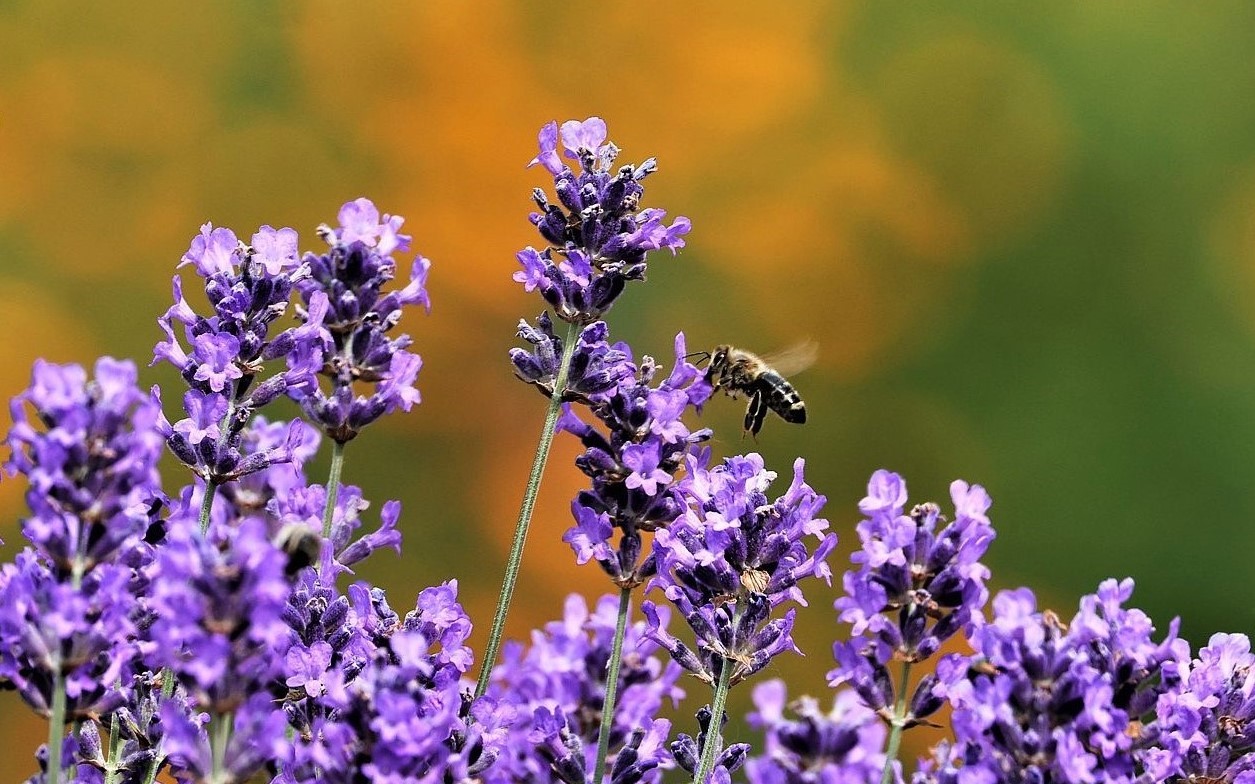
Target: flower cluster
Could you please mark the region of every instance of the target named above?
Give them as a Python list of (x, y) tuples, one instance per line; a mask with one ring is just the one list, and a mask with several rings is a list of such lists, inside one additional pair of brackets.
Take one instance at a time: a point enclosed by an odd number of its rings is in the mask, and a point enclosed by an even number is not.
[(11, 412), (15, 423), (6, 440), (12, 451), (5, 470), (28, 479), (26, 499), (30, 513), (21, 526), (31, 546), (19, 553), (13, 563), (0, 567), (0, 683), (8, 681), (39, 714), (50, 715), (62, 699), (61, 714), (76, 721), (110, 712), (125, 701), (124, 688), (135, 666), (136, 571), (150, 556), (145, 538), (163, 502), (156, 467), (162, 441), (155, 432), (156, 406), (137, 388), (135, 365), (106, 358), (98, 361), (91, 381), (83, 367), (36, 362), (30, 387), (12, 401)]
[(1170, 781), (1217, 781), (1246, 783), (1255, 780), (1255, 662), (1249, 638), (1245, 635), (1217, 633), (1193, 660), (1183, 655), (1178, 660), (1164, 663), (1164, 679), (1180, 687), (1162, 690), (1156, 706), (1158, 745), (1166, 759), (1180, 764)]
[[(178, 370), (189, 388), (182, 400), (187, 417), (171, 425), (162, 415), (158, 429), (173, 453), (205, 481), (216, 486), (291, 459), (292, 450), (300, 445), (296, 430), (284, 443), (266, 451), (248, 453), (241, 449), (242, 432), (253, 414), (276, 399), (314, 384), (309, 365), (298, 365), (260, 380), (267, 361), (308, 352), (308, 346), (323, 341), (316, 324), (299, 326), (271, 335), (272, 324), (285, 314), (295, 282), (308, 275), (308, 267), (297, 260), (297, 232), (264, 226), (253, 235), (251, 246), (240, 242), (233, 231), (206, 223), (183, 257), (180, 267), (189, 263), (204, 281), (204, 292), (213, 315), (200, 316), (184, 297), (181, 277), (174, 277), (174, 303), (158, 321), (167, 338), (155, 346), (153, 363), (164, 359)], [(175, 323), (180, 324), (191, 352), (183, 347), (175, 333)]]
[[(611, 173), (619, 149), (607, 140), (607, 125), (601, 118), (593, 117), (582, 122), (571, 120), (560, 126), (553, 121), (542, 128), (539, 137), (540, 154), (532, 160), (553, 175), (558, 204), (552, 203), (539, 187), (532, 194), (539, 211), (529, 217), (550, 247), (539, 251), (529, 246), (517, 255), (522, 269), (513, 276), (527, 291), (538, 290), (560, 319), (583, 325), (596, 320), (611, 307), (629, 281), (645, 279), (647, 253), (664, 247), (674, 252), (684, 246), (683, 236), (690, 230), (689, 219), (678, 217), (668, 226), (662, 209), (640, 207), (643, 191), (642, 180), (657, 169), (652, 157), (638, 166), (626, 165)], [(562, 161), (563, 156), (578, 164), (578, 173)]]
[[(26, 479), (25, 547), (0, 566), (0, 688), (13, 689), (50, 724), (31, 784), (177, 781), (429, 784), (654, 784), (683, 770), (701, 784), (845, 784), (906, 781), (901, 732), (947, 715), (952, 735), (913, 767), (912, 784), (1255, 784), (1255, 655), (1244, 635), (1217, 635), (1195, 654), (1171, 625), (1159, 641), (1147, 615), (1129, 606), (1133, 582), (1104, 581), (1066, 624), (1024, 589), (1001, 592), (986, 619), (990, 498), (978, 484), (952, 483), (953, 522), (931, 503), (909, 507), (902, 477), (878, 470), (860, 504), (859, 543), (835, 606), (854, 638), (836, 644), (829, 698), (795, 697), (777, 680), (757, 686), (749, 722), (763, 740), (726, 739), (728, 691), (795, 646), (792, 629), (807, 577), (832, 581), (827, 559), (837, 544), (798, 458), (788, 490), (772, 500), (773, 474), (756, 453), (713, 460), (709, 432), (683, 422), (713, 391), (677, 335), (671, 372), (611, 339), (601, 318), (631, 280), (644, 279), (648, 252), (683, 247), (688, 222), (639, 205), (653, 160), (612, 171), (617, 152), (599, 118), (542, 128), (537, 162), (554, 176), (555, 202), (538, 189), (532, 219), (548, 247), (522, 251), (516, 280), (540, 294), (568, 328), (560, 338), (548, 312), (518, 330), (531, 349), (510, 352), (515, 373), (549, 399), (549, 410), (479, 680), (472, 691), (471, 623), (451, 578), (419, 591), (413, 609), (401, 616), (381, 588), (353, 578), (353, 569), (382, 548), (400, 550), (399, 503), (382, 504), (378, 526), (363, 533), (369, 505), (358, 487), (339, 483), (345, 443), (388, 412), (412, 408), (420, 360), (396, 329), (407, 305), (428, 306), (426, 259), (417, 255), (399, 285), (396, 256), (410, 249), (402, 221), (361, 198), (341, 207), (337, 226), (318, 229), (328, 249), (299, 256), (296, 232), (263, 226), (245, 246), (230, 230), (206, 224), (182, 259), (204, 281), (205, 315), (186, 301), (179, 277), (154, 355), (180, 371), (186, 417), (171, 424), (129, 363), (102, 358), (93, 370), (37, 362), (30, 387), (14, 399), (6, 471)], [(580, 563), (596, 561), (620, 590), (592, 606), (572, 595), (562, 617), (496, 656), (530, 513), (555, 426), (576, 436), (584, 447), (575, 464), (590, 480), (571, 505), (576, 524), (564, 534)], [(714, 687), (690, 734), (658, 715), (681, 704), (683, 671)], [(160, 484), (158, 460), (166, 446), (195, 476), (167, 495)], [(276, 422), (257, 413), (281, 395), (295, 399), (305, 420)], [(329, 440), (333, 459), (326, 484), (311, 483), (305, 468)], [(644, 583), (671, 603), (642, 603), (643, 620), (632, 619), (633, 591)], [(667, 628), (675, 611), (695, 640), (683, 642)]]
[(977, 781), (1160, 782), (1178, 770), (1179, 757), (1155, 743), (1160, 727), (1143, 724), (1143, 717), (1154, 715), (1156, 703), (1175, 686), (1165, 667), (1183, 654), (1173, 626), (1164, 642), (1151, 641), (1153, 626), (1141, 611), (1123, 607), (1133, 591), (1132, 581), (1107, 580), (1094, 595), (1083, 598), (1078, 613), (1066, 627), (1053, 613), (1038, 611), (1029, 589), (1003, 592), (994, 599), (994, 618), (973, 633), (974, 659), (956, 655), (945, 659), (939, 669), (942, 687), (953, 709), (954, 746), (947, 750), (951, 759), (937, 771), (916, 780), (940, 782)]
[[(510, 642), (505, 648), (503, 662), (494, 668), (491, 695), (516, 713), (507, 755), (490, 773), (488, 781), (502, 783), (548, 780), (553, 774), (567, 782), (585, 782), (594, 764), (604, 700), (607, 671), (616, 625), (615, 597), (603, 595), (591, 613), (581, 596), (568, 597), (563, 618), (533, 633), (530, 646)], [(614, 782), (657, 781), (661, 771), (673, 765), (666, 748), (670, 722), (656, 717), (666, 700), (676, 705), (685, 693), (675, 684), (681, 671), (673, 662), (663, 662), (657, 655), (657, 646), (645, 636), (644, 622), (628, 626), (622, 645), (628, 652), (618, 676), (621, 709), (615, 712), (610, 730), (611, 777)]]
[[(644, 550), (641, 534), (665, 527), (685, 511), (685, 498), (678, 477), (693, 447), (711, 437), (708, 429), (690, 431), (682, 420), (683, 413), (704, 403), (712, 393), (700, 370), (687, 362), (683, 333), (674, 340), (675, 363), (670, 374), (656, 386), (650, 386), (658, 369), (651, 357), (644, 357), (639, 367), (632, 363), (630, 350), (623, 343), (611, 350), (621, 358), (613, 375), (619, 380), (611, 395), (588, 402), (590, 411), (604, 427), (604, 431), (582, 420), (571, 405), (566, 406), (558, 426), (579, 438), (585, 450), (576, 460), (576, 466), (592, 480), (591, 488), (581, 491), (571, 505), (576, 524), (563, 535), (582, 564), (594, 559), (620, 588), (633, 588), (655, 574), (655, 555)], [(611, 543), (617, 532), (618, 545)]]
[(470, 703), (462, 692), (461, 679), (473, 662), (470, 649), (464, 644), (472, 626), (457, 600), (456, 582), (422, 590), (415, 609), (401, 619), (388, 606), (382, 591), (358, 582), (342, 597), (327, 579), (307, 569), (288, 606), (288, 619), (298, 638), (286, 652), (284, 708), (299, 737), (287, 757), (281, 782), (356, 782), (362, 774), (373, 780), (420, 781), (464, 781), (481, 775), (497, 760), (506, 729), (504, 718), (491, 699)]
[[(398, 232), (405, 219), (379, 212), (371, 201), (360, 198), (341, 207), (338, 228), (320, 227), (319, 235), (330, 247), (326, 254), (306, 254), (304, 261), (310, 274), (295, 284), (305, 304), (305, 326), (323, 339), (296, 343), (287, 358), (292, 372), (307, 371), (327, 376), (332, 390), (325, 393), (317, 383), (290, 387), (288, 393), (299, 402), (306, 416), (336, 442), (345, 443), (384, 414), (399, 410), (409, 411), (421, 398), (413, 386), (422, 363), (418, 355), (406, 350), (413, 343), (409, 335), (390, 336), (406, 305), (419, 304), (430, 310), (426, 283), (430, 262), (420, 254), (412, 261), (407, 284), (384, 294), (382, 287), (397, 276), (397, 263), (391, 254), (409, 251), (411, 236)], [(354, 394), (356, 384), (374, 385), (370, 395)]]
[[(607, 343), (609, 331), (606, 323), (598, 321), (584, 328), (573, 347), (566, 378), (559, 395), (564, 402), (576, 402), (592, 405), (613, 397), (620, 383), (636, 375), (626, 351)], [(554, 333), (552, 322), (547, 313), (541, 313), (535, 328), (520, 320), (518, 335), (534, 346), (530, 352), (521, 348), (511, 348), (510, 355), (516, 376), (535, 387), (547, 398), (552, 398), (557, 387), (564, 347), (563, 339)]]
[(746, 761), (747, 778), (753, 784), (860, 784), (878, 779), (884, 766), (885, 728), (873, 712), (861, 704), (851, 691), (838, 692), (831, 710), (825, 713), (814, 698), (802, 697), (789, 707), (796, 718), (786, 717), (787, 686), (779, 679), (757, 684), (752, 694), (756, 710), (747, 717), (750, 725), (764, 733), (762, 752)]
[[(149, 601), (153, 619), (147, 635), (152, 665), (165, 668), (177, 678), (186, 700), (161, 706), (167, 753), (177, 767), (203, 777), (211, 768), (211, 751), (203, 734), (202, 714), (217, 722), (232, 716), (231, 744), (225, 760), (236, 777), (247, 778), (272, 756), (271, 749), (283, 739), (285, 721), (267, 692), (282, 663), (273, 652), (285, 648), (291, 631), (282, 618), (290, 587), (285, 571), (286, 555), (271, 542), (264, 525), (256, 520), (243, 521), (234, 529), (214, 529), (212, 538), (200, 532), (195, 517), (188, 513), (172, 519), (167, 541), (158, 549)], [(223, 542), (218, 535), (229, 533), (230, 538)]]
[[(650, 633), (683, 667), (712, 685), (725, 672), (731, 686), (758, 671), (779, 653), (796, 649), (791, 634), (795, 611), (790, 609), (783, 617), (771, 619), (771, 610), (786, 601), (805, 602), (798, 582), (811, 576), (829, 581), (832, 575), (825, 561), (838, 542), (835, 533), (826, 533), (828, 522), (814, 516), (826, 500), (803, 481), (803, 460), (795, 461), (793, 481), (785, 494), (771, 502), (766, 493), (776, 474), (767, 470), (759, 454), (732, 458), (709, 470), (706, 456), (689, 458), (685, 512), (668, 527), (657, 532), (653, 545), (659, 571), (650, 587), (660, 587), (696, 635), (696, 652), (657, 624), (658, 608), (649, 603), (642, 608), (652, 624)], [(808, 553), (806, 537), (815, 537), (814, 550)]]
[[(985, 584), (990, 572), (979, 560), (995, 535), (986, 513), (992, 501), (982, 487), (957, 480), (949, 488), (956, 511), (954, 520), (947, 523), (936, 503), (919, 504), (906, 513), (907, 489), (902, 477), (882, 469), (870, 478), (867, 495), (858, 506), (866, 517), (857, 527), (862, 546), (850, 558), (860, 568), (846, 572), (843, 578), (844, 595), (835, 602), (842, 621), (852, 624), (853, 639), (834, 645), (838, 667), (828, 674), (832, 685), (850, 682), (869, 708), (886, 714), (898, 697), (886, 668), (891, 659), (911, 665), (932, 657), (946, 640), (977, 622), (988, 595)], [(942, 707), (935, 676), (921, 678), (910, 700), (908, 715), (893, 717), (903, 728), (912, 727)]]

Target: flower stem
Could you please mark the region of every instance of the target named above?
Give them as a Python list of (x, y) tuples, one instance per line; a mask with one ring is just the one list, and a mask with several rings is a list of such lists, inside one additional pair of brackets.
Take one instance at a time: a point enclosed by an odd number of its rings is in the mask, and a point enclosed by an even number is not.
[(704, 784), (714, 767), (716, 758), (721, 750), (722, 746), (721, 732), (727, 697), (730, 689), (730, 678), (733, 667), (727, 657), (722, 657), (719, 676), (711, 703), (711, 717), (703, 748), (698, 770), (693, 779), (693, 784)]
[(206, 480), (206, 484), (199, 515), (199, 521), (200, 533), (204, 536), (208, 531), (210, 520), (213, 501), (217, 491), (218, 485)]
[(233, 725), (233, 713), (216, 715), (211, 721), (210, 734), (210, 740), (212, 760), (212, 768), (209, 780), (209, 784), (224, 784), (230, 780), (226, 770), (225, 760)]
[(324, 513), (322, 534), (324, 539), (330, 538), (335, 508), (337, 502), (344, 457), (344, 444), (336, 440), (333, 445), (328, 483), (326, 489), (326, 507)]
[(58, 663), (53, 685), (48, 747), (49, 751), (48, 768), (48, 781), (54, 784), (60, 784), (61, 780), (62, 760), (62, 750), (65, 726), (66, 700), (65, 676)]
[(118, 775), (121, 764), (120, 755), (123, 744), (121, 738), (120, 723), (116, 709), (111, 716), (109, 735), (109, 749), (106, 764), (105, 784), (116, 784), (118, 780)]
[(578, 327), (575, 323), (569, 323), (563, 346), (563, 352), (558, 369), (544, 424), (520, 509), (509, 557), (498, 602), (475, 691), (475, 697), (482, 696), (486, 691), (502, 638), (506, 618), (520, 567), (523, 550), (537, 494), (549, 453), (574, 351)]
[(909, 675), (911, 667), (910, 661), (903, 660), (894, 713), (886, 753), (886, 758), (880, 784), (891, 784), (893, 780), (893, 762), (897, 759), (907, 711)]
[(620, 592), (617, 622), (610, 658), (607, 665), (606, 688), (599, 733), (599, 743), (594, 776), (592, 780), (593, 784), (601, 784), (605, 774), (609, 752), (610, 738), (613, 725), (613, 716), (616, 705), (619, 677), (621, 668), (622, 652), (631, 592), (630, 588), (622, 588)]

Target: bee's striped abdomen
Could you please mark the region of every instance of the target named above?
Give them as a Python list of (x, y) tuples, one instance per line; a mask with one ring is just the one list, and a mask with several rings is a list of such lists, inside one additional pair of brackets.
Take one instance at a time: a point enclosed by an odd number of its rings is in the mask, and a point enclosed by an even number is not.
[(774, 370), (767, 370), (759, 375), (759, 383), (764, 393), (764, 400), (768, 407), (786, 421), (792, 423), (806, 423), (806, 405), (792, 384)]

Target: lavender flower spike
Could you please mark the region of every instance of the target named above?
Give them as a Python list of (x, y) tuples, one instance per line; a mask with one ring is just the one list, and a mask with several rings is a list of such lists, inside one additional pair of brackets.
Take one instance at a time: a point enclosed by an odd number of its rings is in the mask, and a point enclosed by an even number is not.
[[(674, 253), (685, 245), (683, 237), (691, 228), (687, 218), (679, 217), (666, 226), (664, 210), (640, 207), (644, 178), (656, 170), (656, 161), (651, 158), (638, 165), (626, 165), (611, 173), (619, 149), (607, 140), (606, 122), (595, 116), (587, 120), (563, 122), (560, 134), (556, 121), (545, 126), (539, 134), (540, 154), (528, 165), (541, 164), (554, 178), (555, 204), (538, 187), (532, 195), (539, 211), (529, 217), (549, 246), (541, 251), (528, 247), (517, 255), (522, 269), (513, 276), (528, 291), (538, 290), (560, 319), (585, 326), (610, 309), (629, 281), (645, 279), (647, 253), (665, 247)], [(557, 154), (560, 141), (565, 158), (575, 164), (575, 171)]]
[[(205, 224), (178, 265), (191, 265), (202, 279), (212, 315), (199, 315), (184, 298), (182, 280), (176, 276), (173, 281), (174, 303), (158, 321), (167, 339), (155, 345), (153, 363), (163, 360), (175, 366), (190, 390), (182, 398), (188, 417), (172, 425), (162, 416), (158, 429), (173, 453), (212, 487), (291, 458), (288, 450), (266, 454), (242, 454), (239, 449), (241, 433), (253, 413), (287, 393), (312, 384), (311, 368), (299, 365), (267, 376), (265, 363), (297, 351), (297, 346), (321, 339), (314, 329), (299, 326), (271, 334), (273, 324), (285, 313), (293, 286), (309, 274), (308, 267), (297, 260), (297, 237), (294, 230), (263, 226), (253, 236), (251, 245), (242, 244), (231, 230)], [(180, 325), (187, 349), (175, 333)]]
[[(720, 735), (728, 689), (766, 666), (778, 653), (797, 649), (791, 635), (795, 610), (773, 619), (772, 610), (786, 601), (805, 602), (798, 581), (813, 576), (829, 581), (832, 575), (824, 560), (837, 544), (836, 534), (826, 533), (828, 522), (814, 516), (825, 500), (803, 481), (803, 460), (795, 461), (793, 481), (787, 492), (772, 503), (765, 492), (777, 475), (767, 470), (758, 454), (726, 459), (722, 465), (707, 470), (708, 454), (689, 458), (686, 513), (655, 535), (654, 550), (659, 572), (650, 585), (661, 587), (693, 631), (697, 642), (696, 652), (655, 625), (649, 632), (683, 667), (714, 686), (709, 722), (693, 781), (700, 782), (721, 767), (734, 768), (727, 756), (736, 746), (723, 749)], [(647, 604), (642, 609), (651, 622), (657, 618), (657, 608)], [(809, 553), (804, 539), (813, 536), (817, 541)]]
[[(831, 573), (825, 561), (838, 542), (835, 533), (826, 533), (828, 522), (814, 516), (825, 500), (803, 481), (803, 460), (795, 461), (793, 483), (785, 494), (772, 503), (765, 494), (776, 474), (765, 469), (761, 456), (754, 454), (726, 459), (723, 464), (707, 471), (703, 459), (689, 458), (689, 481), (685, 488), (689, 507), (672, 525), (657, 532), (654, 547), (659, 570), (650, 587), (661, 587), (696, 633), (699, 653), (695, 660), (682, 655), (678, 641), (657, 631), (657, 640), (674, 653), (680, 663), (703, 680), (713, 684), (726, 664), (731, 667), (730, 684), (736, 684), (766, 665), (777, 653), (795, 649), (790, 635), (793, 613), (770, 621), (770, 610), (787, 601), (805, 602), (798, 582), (812, 576), (830, 581)], [(806, 537), (817, 539), (813, 552), (807, 552)]]
[(50, 720), (48, 769), (51, 780), (61, 779), (64, 724), (109, 714), (122, 705), (135, 661), (136, 569), (149, 555), (144, 540), (163, 502), (156, 466), (162, 443), (154, 429), (157, 409), (136, 386), (135, 365), (106, 358), (98, 361), (93, 381), (80, 366), (36, 362), (30, 387), (11, 402), (14, 425), (5, 442), (13, 449), (5, 470), (28, 478), (26, 499), (31, 515), (22, 522), (23, 532), (33, 546), (19, 553), (14, 563), (0, 567), (0, 681), (15, 686), (30, 706)]
[[(420, 254), (413, 259), (405, 286), (384, 292), (383, 287), (398, 276), (398, 263), (393, 254), (409, 251), (411, 236), (399, 233), (404, 218), (380, 213), (370, 200), (360, 198), (341, 206), (338, 229), (322, 225), (318, 234), (330, 247), (322, 254), (307, 253), (303, 261), (311, 273), (296, 284), (305, 306), (302, 314), (308, 328), (316, 330), (322, 339), (295, 343), (288, 355), (289, 366), (327, 377), (331, 391), (325, 391), (316, 383), (290, 387), (287, 393), (300, 404), (307, 417), (337, 443), (344, 444), (379, 417), (397, 410), (409, 411), (421, 398), (414, 386), (422, 358), (407, 350), (413, 340), (407, 335), (390, 335), (401, 319), (404, 306), (417, 304), (431, 310), (426, 284), (430, 262)], [(374, 385), (371, 394), (358, 394), (357, 386)]]
[[(1039, 612), (1029, 589), (1001, 592), (994, 600), (994, 619), (978, 628), (971, 639), (979, 657), (972, 662), (957, 654), (943, 659), (938, 669), (939, 687), (953, 707), (954, 747), (919, 784), (973, 781), (1048, 781), (1141, 784), (1170, 780), (1184, 765), (1198, 776), (1186, 780), (1231, 780), (1217, 772), (1231, 760), (1222, 745), (1208, 746), (1200, 737), (1199, 752), (1191, 759), (1192, 739), (1180, 744), (1198, 724), (1187, 720), (1187, 736), (1179, 735), (1175, 706), (1194, 703), (1177, 688), (1186, 655), (1173, 623), (1164, 641), (1152, 642), (1153, 626), (1143, 612), (1123, 606), (1132, 593), (1132, 581), (1107, 580), (1090, 596), (1083, 598), (1078, 613), (1067, 626), (1051, 612)], [(1159, 721), (1147, 721), (1159, 703)], [(1239, 713), (1218, 721), (1230, 725)]]

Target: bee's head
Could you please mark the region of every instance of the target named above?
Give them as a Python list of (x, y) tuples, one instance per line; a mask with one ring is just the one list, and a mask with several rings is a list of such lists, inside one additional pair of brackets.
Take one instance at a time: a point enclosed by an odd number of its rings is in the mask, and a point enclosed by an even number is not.
[(716, 347), (711, 354), (710, 365), (710, 369), (716, 369), (726, 364), (728, 355), (731, 349), (730, 345), (724, 344)]

